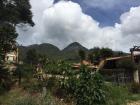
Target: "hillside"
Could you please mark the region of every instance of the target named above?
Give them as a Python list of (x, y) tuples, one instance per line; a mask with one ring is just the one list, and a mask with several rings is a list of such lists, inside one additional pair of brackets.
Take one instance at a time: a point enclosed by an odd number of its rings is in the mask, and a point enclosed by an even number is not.
[(39, 54), (43, 54), (47, 56), (48, 58), (55, 59), (60, 59), (71, 60), (75, 60), (79, 59), (78, 52), (79, 49), (81, 49), (85, 51), (88, 51), (88, 49), (84, 47), (80, 44), (77, 42), (73, 42), (75, 43), (72, 43), (62, 50), (61, 50), (55, 46), (51, 44), (47, 43), (40, 44), (36, 44), (28, 46), (19, 46), (20, 59), (21, 57), (22, 61), (26, 56), (27, 51), (31, 49), (35, 49)]
[(78, 52), (80, 49), (86, 51), (84, 52), (88, 52), (88, 49), (83, 46), (79, 43), (77, 42), (75, 42), (68, 45), (68, 46), (61, 51), (61, 57), (62, 57), (67, 60), (79, 60), (80, 59), (78, 53)]
[(35, 49), (37, 52), (37, 53), (45, 55), (49, 58), (54, 58), (58, 56), (60, 52), (59, 48), (58, 48), (55, 46), (51, 44), (45, 43), (39, 45), (37, 44), (36, 44), (28, 46), (19, 46), (19, 51), (20, 55), (19, 53), (21, 59), (23, 60), (26, 56), (27, 51), (31, 49)]
[[(97, 47), (96, 47), (92, 49), (88, 49), (83, 46), (79, 43), (77, 42), (76, 42), (69, 44), (69, 45), (62, 50), (61, 50), (57, 47), (51, 44), (47, 43), (40, 44), (36, 44), (28, 46), (19, 46), (20, 59), (23, 60), (26, 56), (27, 51), (31, 49), (34, 49), (38, 52), (36, 53), (42, 54), (47, 56), (48, 58), (57, 60), (58, 59), (62, 59), (72, 61), (78, 61), (80, 60), (79, 56), (78, 51), (81, 49), (87, 53), (87, 54), (90, 53), (94, 53), (92, 52), (98, 53), (96, 52), (101, 50), (101, 49)], [(128, 54), (120, 51), (112, 51), (114, 57), (115, 56), (120, 56)]]

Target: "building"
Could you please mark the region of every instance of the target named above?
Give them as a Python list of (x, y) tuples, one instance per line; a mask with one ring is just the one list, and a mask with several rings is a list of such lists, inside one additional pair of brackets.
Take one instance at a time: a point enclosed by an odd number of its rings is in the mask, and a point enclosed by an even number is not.
[(5, 62), (8, 63), (17, 63), (18, 61), (18, 47), (17, 49), (11, 52), (6, 53), (5, 56)]
[[(120, 83), (123, 84), (136, 82), (135, 83), (140, 83), (138, 82), (136, 81), (139, 81), (140, 79), (139, 66), (138, 68), (139, 63), (137, 64), (136, 64), (138, 73), (133, 70), (130, 68), (119, 68), (118, 69), (117, 64), (119, 61), (123, 61), (130, 60), (131, 62), (132, 57), (131, 59), (131, 55), (126, 55), (128, 56), (124, 56), (116, 57), (108, 58), (102, 61), (101, 62), (99, 65), (98, 70), (103, 74), (104, 78), (108, 81), (114, 82), (120, 84)], [(139, 60), (136, 58), (139, 58), (140, 56), (140, 55), (135, 55), (133, 56), (137, 59), (136, 60)]]
[[(102, 74), (106, 81), (112, 82), (120, 84), (125, 84), (135, 82), (135, 80), (138, 81), (136, 80), (140, 80), (140, 71), (138, 77), (136, 72), (135, 74), (135, 70), (130, 69), (132, 68), (125, 69), (127, 68), (119, 68), (117, 67), (117, 63), (121, 61), (130, 60), (131, 62), (131, 55), (125, 55), (127, 56), (112, 57), (104, 59), (101, 60), (98, 65), (91, 64), (91, 63), (87, 61), (83, 61), (82, 63), (77, 63), (73, 64), (73, 68), (78, 69), (79, 69), (81, 65), (85, 65), (89, 68), (93, 70), (99, 71)], [(140, 55), (134, 55), (134, 57), (137, 62), (140, 61)], [(138, 62), (137, 66), (139, 64)]]

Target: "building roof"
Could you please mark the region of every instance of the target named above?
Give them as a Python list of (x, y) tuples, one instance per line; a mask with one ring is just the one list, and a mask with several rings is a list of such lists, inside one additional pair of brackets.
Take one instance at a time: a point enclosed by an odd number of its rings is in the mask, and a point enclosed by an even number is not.
[(132, 57), (130, 56), (132, 55), (128, 55), (126, 56), (115, 57), (111, 57), (104, 60), (108, 61), (113, 60), (118, 60), (128, 58)]
[[(108, 61), (115, 60), (119, 60), (127, 58), (131, 58), (131, 55), (127, 55), (125, 56), (115, 57), (111, 57), (104, 60)], [(136, 54), (133, 56), (140, 56), (140, 54)]]

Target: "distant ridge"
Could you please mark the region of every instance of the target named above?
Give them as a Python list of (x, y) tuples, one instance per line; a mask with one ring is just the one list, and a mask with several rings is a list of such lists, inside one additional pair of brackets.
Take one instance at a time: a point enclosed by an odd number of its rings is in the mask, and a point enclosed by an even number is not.
[(20, 59), (21, 57), (22, 61), (26, 56), (27, 51), (31, 49), (35, 49), (39, 54), (42, 54), (47, 56), (51, 58), (59, 55), (60, 51), (60, 49), (53, 45), (48, 43), (45, 43), (41, 44), (35, 44), (27, 46), (19, 46)]
[[(90, 53), (94, 51), (94, 47), (93, 49), (88, 49), (80, 44), (81, 43), (75, 42), (74, 42), (70, 44), (62, 50), (61, 50), (57, 47), (54, 45), (47, 43), (39, 44), (35, 44), (27, 46), (19, 46), (19, 52), (21, 61), (22, 59), (23, 61), (26, 56), (27, 51), (31, 49), (34, 49), (40, 54), (46, 55), (48, 58), (56, 60), (60, 59), (67, 60), (78, 61), (80, 60), (78, 52), (80, 49), (86, 52)], [(123, 55), (121, 54), (126, 54), (126, 53), (119, 51), (113, 51), (114, 55), (114, 56)]]
[(84, 47), (79, 43), (78, 42), (74, 42), (74, 43), (69, 44), (67, 47), (62, 50), (61, 50), (57, 47), (54, 45), (47, 43), (39, 44), (35, 44), (27, 46), (19, 46), (20, 58), (23, 60), (26, 56), (27, 51), (31, 49), (35, 49), (38, 53), (46, 55), (48, 58), (53, 59), (69, 59), (67, 60), (72, 59), (79, 59), (78, 52), (79, 49), (81, 49), (85, 51), (88, 51), (88, 49)]

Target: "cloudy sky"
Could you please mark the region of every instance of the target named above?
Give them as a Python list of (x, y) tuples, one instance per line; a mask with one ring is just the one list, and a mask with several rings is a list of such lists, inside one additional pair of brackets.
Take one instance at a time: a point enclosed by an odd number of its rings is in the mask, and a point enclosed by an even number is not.
[(72, 42), (78, 42), (82, 44), (84, 46), (88, 48), (92, 48), (96, 46), (103, 47), (108, 47), (113, 49), (114, 50), (118, 50), (129, 51), (129, 48), (134, 46), (132, 45), (140, 45), (140, 0), (70, 0), (66, 1), (62, 0), (30, 0), (31, 6), (32, 4), (33, 20), (36, 25), (33, 27), (27, 26), (29, 25), (22, 27), (17, 27), (17, 31), (19, 34), (17, 41), (18, 40), (19, 44), (25, 45), (45, 43), (50, 43), (55, 45), (61, 49), (62, 49)]

